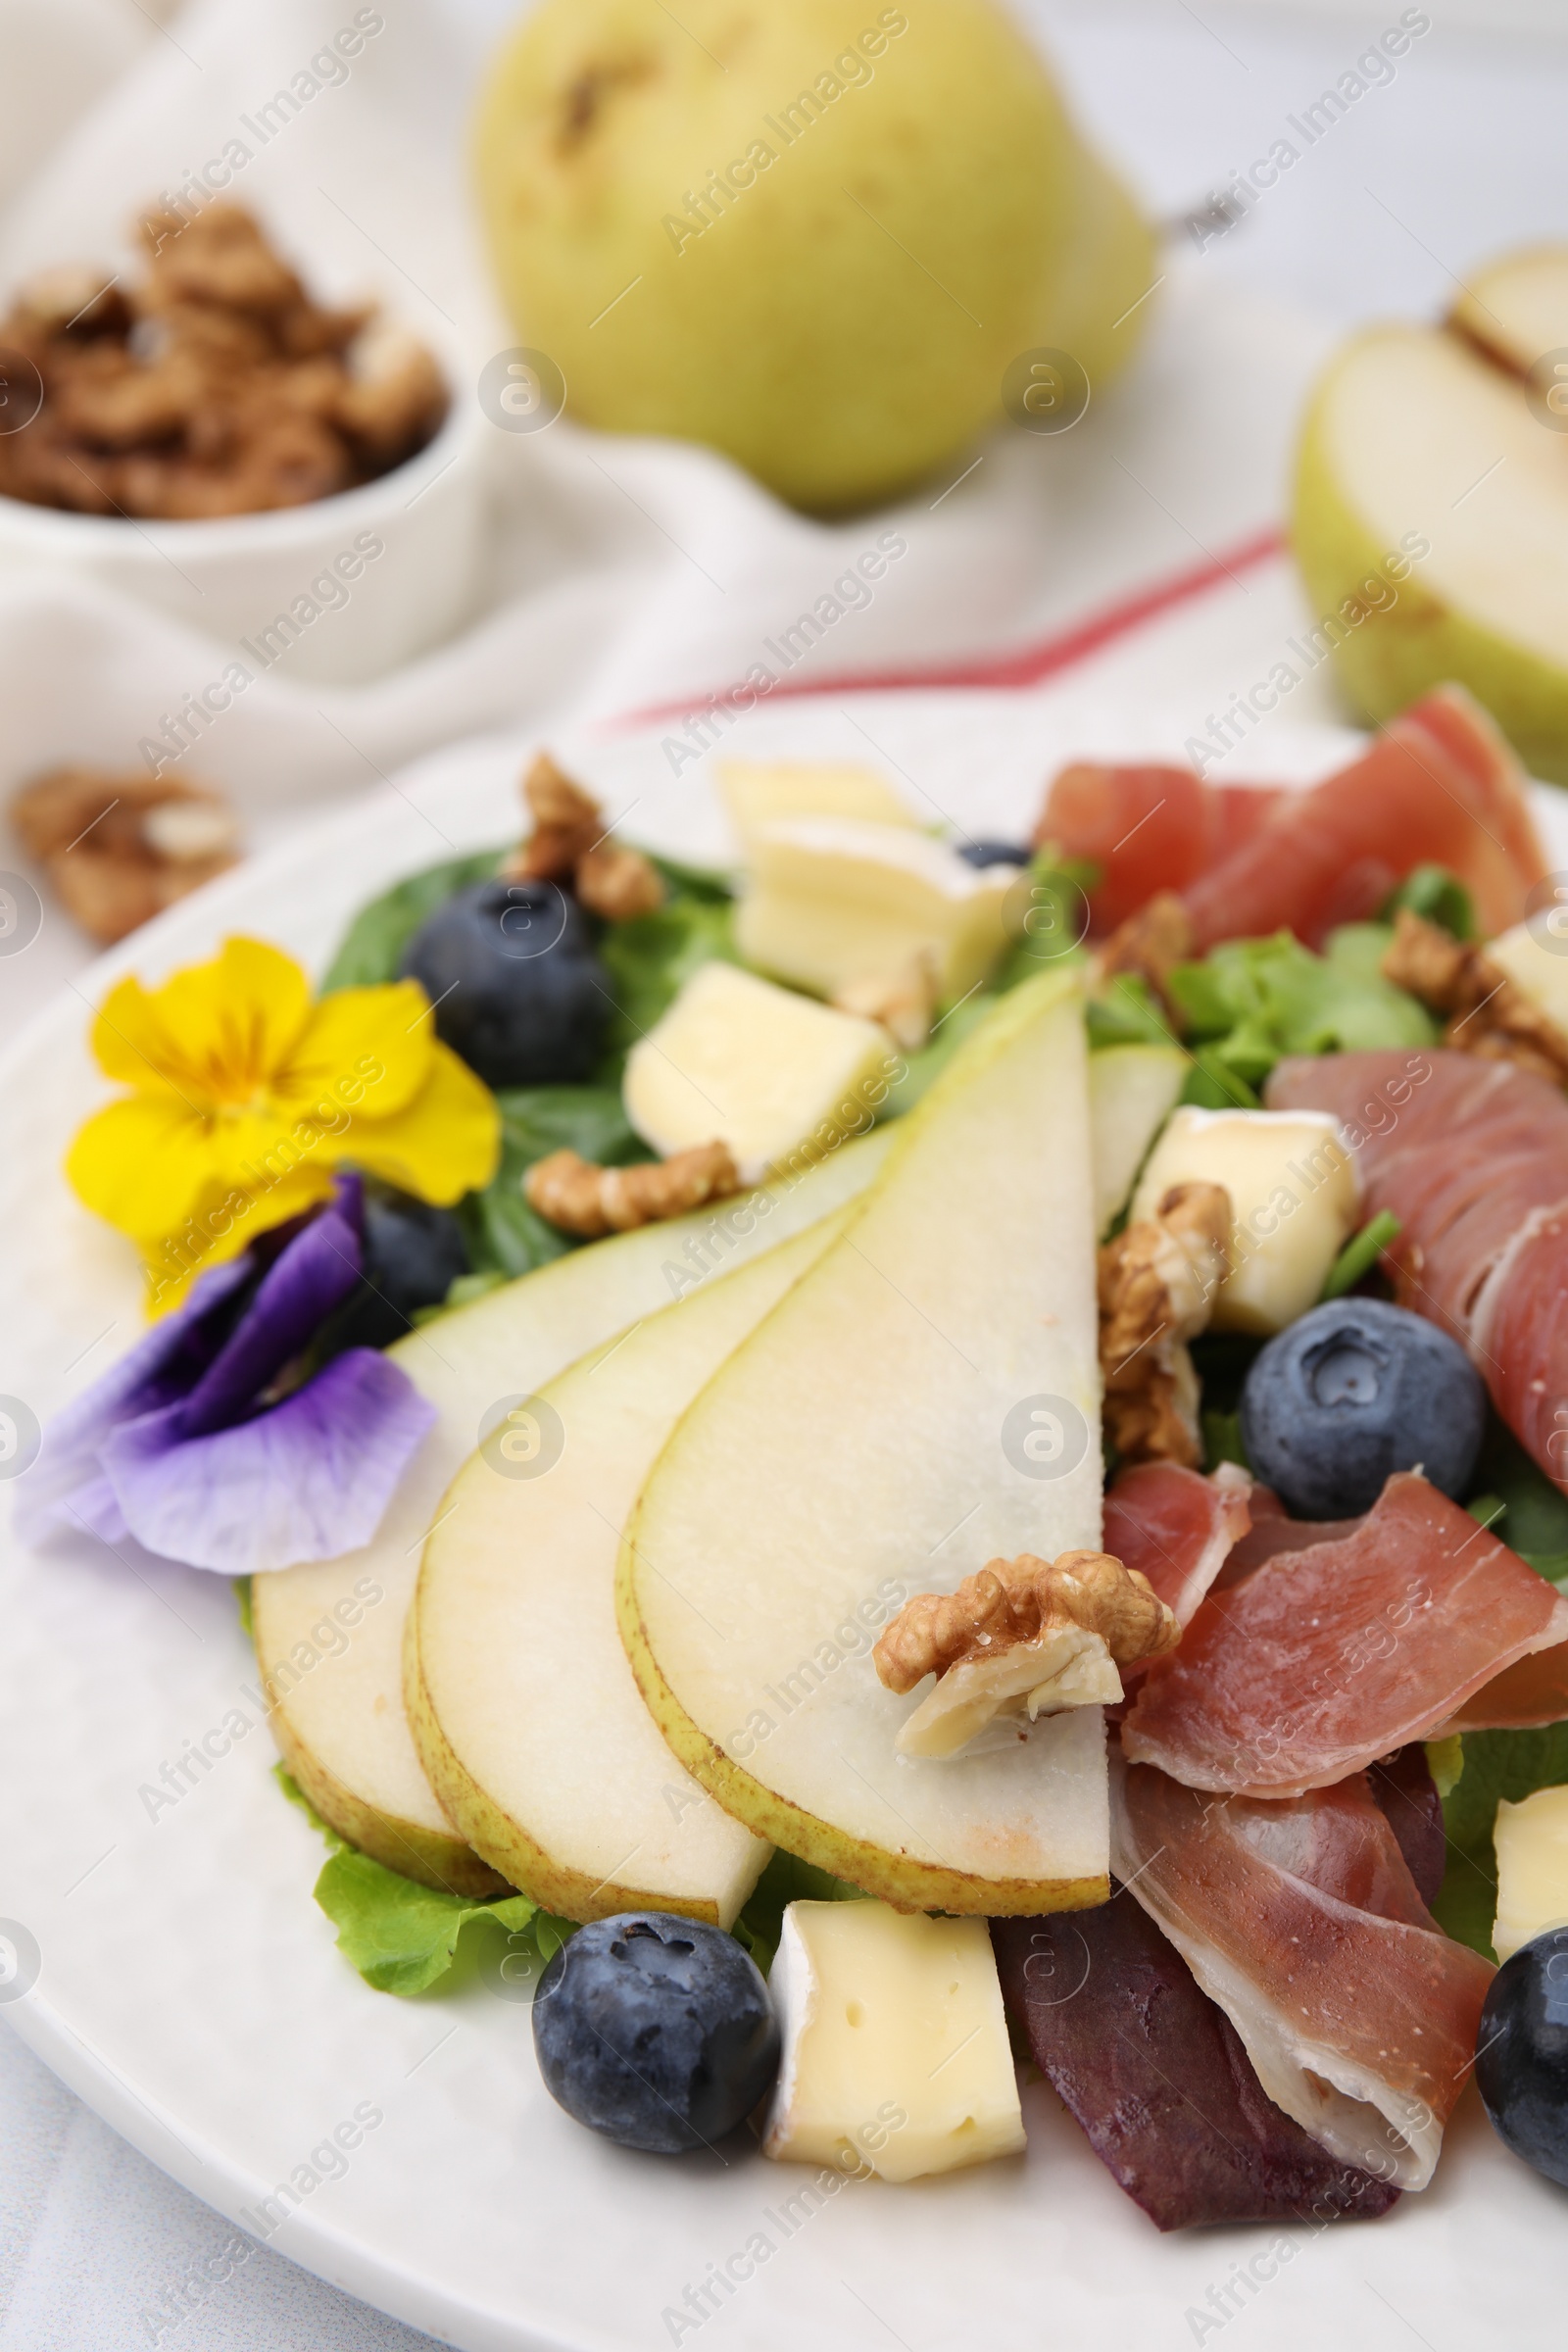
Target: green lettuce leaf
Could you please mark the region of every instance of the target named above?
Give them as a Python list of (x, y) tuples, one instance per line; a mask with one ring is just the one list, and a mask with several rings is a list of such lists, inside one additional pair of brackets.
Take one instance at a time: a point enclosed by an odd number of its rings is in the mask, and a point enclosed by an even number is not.
[(420, 926), (446, 900), (472, 883), (490, 879), (499, 869), (507, 851), (496, 849), (442, 862), (409, 877), (364, 906), (353, 919), (320, 984), (322, 994), (349, 987), (380, 985), (395, 980), (402, 954)]
[(1490, 1959), (1495, 1957), (1492, 1941), (1496, 1897), (1494, 1830), (1497, 1806), (1503, 1799), (1514, 1803), (1539, 1788), (1568, 1783), (1568, 1722), (1542, 1729), (1465, 1733), (1462, 1739), (1462, 1771), (1443, 1800), (1449, 1853), (1445, 1882), (1432, 1910), (1446, 1932)]
[(608, 1087), (558, 1086), (503, 1091), (496, 1098), (502, 1120), (502, 1153), (495, 1177), (483, 1191), (468, 1195), (457, 1209), (473, 1276), (493, 1272), (509, 1279), (526, 1272), (581, 1245), (537, 1215), (521, 1191), (525, 1172), (536, 1160), (566, 1147), (601, 1164), (625, 1164), (651, 1156), (626, 1120), (619, 1092)]
[(706, 962), (716, 959), (739, 961), (733, 943), (732, 906), (729, 901), (692, 894), (676, 894), (656, 911), (611, 927), (600, 944), (600, 955), (610, 974), (616, 1005), (607, 1042), (607, 1061), (600, 1074), (603, 1082), (618, 1084), (625, 1054), (661, 1017), (686, 981)]
[(452, 1971), (465, 1931), (486, 1922), (508, 1933), (514, 1950), (522, 1936), (542, 1966), (574, 1931), (574, 1923), (556, 1918), (520, 1892), (477, 1902), (424, 1886), (390, 1870), (342, 1838), (319, 1815), (282, 1765), (272, 1768), (280, 1788), (303, 1812), (332, 1849), (314, 1886), (315, 1900), (337, 1929), (337, 1948), (372, 1988), (406, 1996), (428, 1990)]
[(1404, 907), (1445, 928), (1454, 937), (1464, 942), (1478, 936), (1472, 900), (1466, 887), (1447, 869), (1439, 864), (1429, 863), (1416, 867), (1380, 909), (1380, 919), (1391, 924), (1397, 909)]
[[(1478, 1501), (1471, 1506), (1498, 1538), (1553, 1584), (1568, 1577), (1568, 1500), (1494, 1414), (1491, 1413), (1476, 1475)], [(1484, 1515), (1478, 1506), (1482, 1500), (1490, 1506)]]
[(745, 1946), (765, 1977), (770, 1968), (781, 1936), (783, 1911), (794, 1900), (839, 1901), (864, 1899), (862, 1890), (781, 1849), (776, 1848), (731, 1931)]
[(1428, 1012), (1412, 996), (1383, 978), (1380, 966), (1393, 933), (1381, 924), (1354, 924), (1333, 932), (1322, 956), (1315, 955), (1285, 931), (1271, 938), (1224, 942), (1202, 960), (1176, 966), (1166, 985), (1198, 1049), (1199, 1063), (1219, 1087), (1228, 1073), (1255, 1091), (1284, 1055), (1431, 1046), (1438, 1032)]

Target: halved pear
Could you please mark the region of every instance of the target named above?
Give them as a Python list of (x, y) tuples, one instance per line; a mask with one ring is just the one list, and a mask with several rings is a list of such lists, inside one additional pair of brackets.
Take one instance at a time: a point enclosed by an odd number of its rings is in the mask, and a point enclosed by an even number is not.
[(1449, 324), (1468, 335), (1503, 367), (1527, 376), (1544, 356), (1568, 350), (1568, 246), (1558, 244), (1529, 247), (1498, 257), (1470, 275), (1450, 313)]
[(1178, 1046), (1131, 1043), (1102, 1049), (1089, 1057), (1089, 1089), (1097, 1236), (1102, 1236), (1127, 1201), (1152, 1141), (1178, 1101), (1192, 1065), (1191, 1057)]
[(1311, 401), (1298, 455), (1291, 534), (1313, 612), (1297, 648), (1318, 661), (1329, 645), (1350, 698), (1373, 719), (1385, 719), (1445, 680), (1464, 683), (1494, 716), (1534, 773), (1568, 782), (1568, 435), (1541, 421), (1519, 377), (1492, 364), (1461, 336), (1439, 329), (1398, 325), (1374, 328), (1350, 341), (1330, 365)]
[(445, 1490), (481, 1438), (481, 1424), (506, 1400), (530, 1396), (587, 1350), (700, 1286), (714, 1269), (735, 1267), (807, 1228), (866, 1187), (889, 1146), (890, 1130), (848, 1144), (802, 1177), (665, 1224), (652, 1225), (571, 1253), (408, 1336), (389, 1350), (440, 1416), (399, 1487), (373, 1544), (351, 1554), (256, 1578), (252, 1591), (254, 1636), (275, 1739), (289, 1768), (318, 1810), (342, 1835), (393, 1869), (426, 1884), (476, 1895), (496, 1890), (498, 1875), (473, 1854), (431, 1788), (411, 1735), (403, 1699), (404, 1628), (426, 1537), (442, 1514)]
[(681, 1412), (750, 1331), (828, 1246), (850, 1212), (844, 1209), (593, 1351), (539, 1393), (564, 1442), (559, 1458), (537, 1476), (503, 1475), (490, 1446), (470, 1457), (447, 1493), (447, 1508), (425, 1546), (408, 1636), (404, 1691), (415, 1741), (433, 1787), (475, 1852), (555, 1913), (584, 1922), (642, 1907), (685, 1912), (728, 1928), (771, 1851), (685, 1775), (643, 1703), (619, 1639), (614, 1606), (615, 1566), (623, 1519)]
[(900, 1906), (994, 1916), (1092, 1904), (1106, 1898), (1108, 1835), (1103, 1721), (1098, 1706), (1043, 1720), (951, 1762), (900, 1758), (894, 1741), (918, 1699), (885, 1690), (856, 1629), (858, 1611), (887, 1608), (921, 1591), (948, 1590), (991, 1557), (1097, 1545), (1102, 1524), (1094, 1206), (1082, 991), (1074, 974), (1049, 971), (1004, 998), (897, 1131), (885, 1167), (837, 1241), (734, 1353), (678, 1424), (629, 1519), (616, 1579), (621, 1635), (645, 1699), (677, 1756), (721, 1804), (757, 1833)]

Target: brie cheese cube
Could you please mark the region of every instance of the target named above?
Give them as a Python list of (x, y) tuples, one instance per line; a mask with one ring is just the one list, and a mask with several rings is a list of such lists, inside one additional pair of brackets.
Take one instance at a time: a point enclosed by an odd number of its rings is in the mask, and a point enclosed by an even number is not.
[(1326, 1276), (1356, 1222), (1360, 1191), (1352, 1160), (1331, 1114), (1306, 1111), (1212, 1110), (1181, 1105), (1172, 1113), (1139, 1179), (1130, 1210), (1131, 1221), (1152, 1217), (1170, 1187), (1197, 1180), (1223, 1186), (1231, 1197), (1231, 1272), (1215, 1294), (1212, 1327), (1267, 1335), (1281, 1330), (1319, 1300)]
[(875, 2174), (898, 2182), (1017, 2152), (1025, 2146), (1021, 2111), (994, 1954), (984, 1920), (903, 1914), (876, 1900), (795, 1903), (788, 1907), (769, 1984), (782, 2034), (781, 2066), (761, 2143), (765, 2156)]
[(820, 815), (860, 819), (914, 829), (920, 821), (907, 808), (895, 789), (876, 770), (852, 764), (781, 761), (760, 762), (731, 760), (718, 764), (719, 795), (747, 857), (758, 828), (775, 819)]
[[(1485, 955), (1501, 968), (1555, 1025), (1568, 1033), (1568, 904), (1508, 930), (1486, 945)], [(1551, 928), (1554, 923), (1562, 925), (1560, 938)]]
[(847, 1136), (866, 1130), (897, 1067), (888, 1036), (877, 1024), (818, 1004), (722, 961), (700, 966), (657, 1024), (628, 1054), (623, 1087), (626, 1114), (639, 1135), (664, 1156), (717, 1139), (728, 1146), (744, 1183), (756, 1183), (770, 1166), (822, 1157)]
[(1494, 1829), (1498, 1901), (1493, 1941), (1500, 1962), (1547, 1929), (1568, 1925), (1568, 1785), (1539, 1789), (1515, 1804), (1504, 1800), (1498, 1805)]
[(769, 821), (758, 827), (752, 841), (752, 879), (736, 912), (736, 942), (748, 961), (829, 998), (854, 981), (896, 973), (919, 956), (927, 956), (941, 1003), (963, 997), (985, 978), (1008, 942), (1006, 905), (1023, 869), (1006, 864), (976, 870), (946, 843), (906, 827), (844, 817), (812, 816)]

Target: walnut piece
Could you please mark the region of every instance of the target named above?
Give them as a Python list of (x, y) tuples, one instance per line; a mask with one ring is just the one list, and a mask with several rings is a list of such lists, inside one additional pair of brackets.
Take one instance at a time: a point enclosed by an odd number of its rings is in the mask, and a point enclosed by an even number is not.
[(524, 1179), (524, 1196), (535, 1211), (562, 1230), (592, 1240), (678, 1216), (741, 1190), (738, 1173), (727, 1146), (716, 1142), (685, 1150), (664, 1161), (637, 1164), (625, 1168), (598, 1166), (569, 1150), (561, 1150), (532, 1164)]
[(606, 921), (621, 922), (652, 912), (662, 904), (664, 894), (662, 880), (649, 858), (634, 849), (602, 843), (579, 858), (574, 876), (575, 895), (588, 911)]
[(641, 852), (610, 843), (600, 802), (567, 776), (547, 752), (537, 755), (522, 780), (523, 798), (533, 819), (532, 830), (505, 867), (506, 879), (540, 879), (570, 883), (583, 906), (602, 919), (618, 923), (653, 911), (663, 903), (664, 887), (657, 868)]
[(1230, 1269), (1231, 1201), (1224, 1188), (1202, 1182), (1173, 1186), (1162, 1198), (1154, 1217), (1132, 1224), (1099, 1252), (1100, 1357), (1104, 1386), (1104, 1423), (1107, 1436), (1126, 1461), (1162, 1460), (1195, 1467), (1201, 1458), (1198, 1382), (1187, 1343), (1207, 1326), (1215, 1293)]
[(862, 976), (842, 986), (831, 1000), (836, 1008), (880, 1023), (904, 1052), (917, 1052), (929, 1039), (937, 997), (936, 957), (930, 950), (919, 951), (893, 973)]
[(0, 326), (0, 344), (28, 361), (43, 383), (43, 405), (26, 426), (0, 436), (0, 492), (35, 504), (109, 515), (195, 519), (301, 505), (374, 479), (427, 445), (447, 413), (448, 394), (431, 355), (401, 330), (369, 325), (371, 310), (332, 310), (316, 304), (244, 207), (217, 201), (186, 220), (177, 211), (151, 215), (141, 224), (150, 267), (142, 283), (125, 287), (105, 272), (67, 266), (24, 284)]
[(1568, 1036), (1478, 945), (1456, 941), (1447, 932), (1405, 907), (1397, 911), (1395, 938), (1382, 962), (1383, 975), (1446, 1019), (1444, 1046), (1481, 1057), (1506, 1059), (1560, 1086), (1568, 1083)]
[(13, 824), (25, 849), (39, 860), (66, 908), (96, 941), (112, 944), (237, 860), (238, 825), (230, 806), (216, 790), (139, 773), (122, 774), (81, 767), (62, 767), (20, 789), (9, 806)]
[(937, 1759), (954, 1757), (998, 1719), (1020, 1731), (1025, 1721), (1079, 1705), (1112, 1703), (1123, 1695), (1119, 1668), (1161, 1656), (1181, 1640), (1178, 1621), (1142, 1574), (1102, 1551), (1074, 1550), (1051, 1562), (1029, 1555), (993, 1562), (964, 1580), (953, 1594), (916, 1594), (885, 1629), (872, 1653), (883, 1686), (905, 1695), (930, 1672), (938, 1676), (936, 1687), (901, 1729), (896, 1744), (902, 1753)]
[(1174, 892), (1159, 892), (1121, 924), (1099, 954), (1099, 971), (1102, 980), (1124, 973), (1144, 978), (1177, 1034), (1185, 1025), (1179, 1009), (1168, 995), (1166, 985), (1173, 967), (1191, 957), (1194, 943), (1191, 919), (1183, 902)]

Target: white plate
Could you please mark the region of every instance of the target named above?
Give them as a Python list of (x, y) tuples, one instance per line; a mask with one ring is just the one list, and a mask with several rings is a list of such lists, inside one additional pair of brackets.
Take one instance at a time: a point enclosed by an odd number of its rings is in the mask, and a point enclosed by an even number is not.
[[(534, 2066), (527, 2012), (470, 1975), (454, 1993), (408, 2002), (369, 1991), (339, 1958), (310, 1892), (322, 1848), (268, 1777), (272, 1757), (227, 1583), (88, 1544), (34, 1560), (12, 1543), (0, 1573), (0, 1912), (37, 1941), (41, 1973), (6, 2013), (35, 2050), (126, 2136), (212, 2206), (240, 2221), (364, 2105), (380, 2114), (338, 2177), (315, 2186), (270, 2242), (322, 2277), (473, 2352), (527, 2346), (621, 2352), (691, 2340), (762, 2350), (1100, 2343), (1145, 2352), (1226, 2339), (1297, 2348), (1558, 2342), (1568, 2279), (1563, 2196), (1505, 2155), (1468, 2093), (1433, 2188), (1376, 2224), (1212, 2230), (1165, 2239), (1122, 2197), (1046, 2086), (1027, 2089), (1028, 2156), (911, 2187), (851, 2181), (815, 2208), (808, 2173), (727, 2148), (727, 2160), (638, 2158), (578, 2130), (548, 2099)], [(488, 743), (425, 761), (393, 789), (216, 885), (118, 951), (29, 1030), (0, 1068), (0, 1388), (46, 1418), (134, 1335), (138, 1294), (123, 1246), (74, 1204), (57, 1172), (69, 1136), (102, 1091), (84, 1050), (87, 1004), (129, 967), (152, 978), (248, 928), (321, 965), (352, 906), (395, 875), (514, 830), (518, 746)], [(1130, 719), (1052, 697), (964, 694), (795, 705), (755, 721), (744, 748), (882, 758), (973, 834), (1017, 832), (1059, 756), (1134, 745)], [(722, 854), (722, 823), (701, 773), (672, 778), (656, 731), (565, 747), (645, 840), (692, 855)], [(236, 1708), (250, 1727), (172, 1806), (151, 1814), (141, 1790)], [(1307, 781), (1342, 760), (1352, 738), (1305, 729), (1272, 737), (1269, 769)], [(1551, 854), (1568, 866), (1568, 800), (1540, 796)], [(1142, 717), (1137, 748), (1180, 747)], [(700, 2321), (684, 2298), (716, 2278)]]

